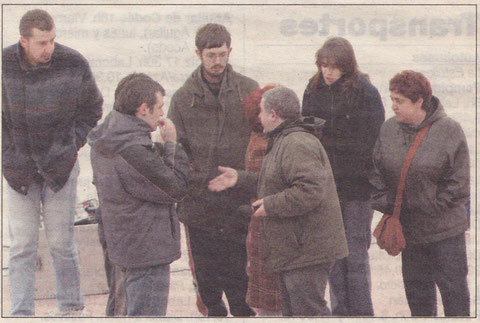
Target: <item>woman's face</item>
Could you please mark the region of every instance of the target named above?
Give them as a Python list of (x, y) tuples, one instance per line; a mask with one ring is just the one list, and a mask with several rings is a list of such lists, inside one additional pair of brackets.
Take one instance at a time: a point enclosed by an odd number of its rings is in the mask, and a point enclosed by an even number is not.
[(321, 66), (321, 70), (325, 83), (330, 86), (332, 84), (338, 80), (343, 74), (342, 72), (336, 65), (323, 63)]
[(419, 125), (424, 119), (426, 114), (426, 111), (422, 109), (423, 98), (419, 98), (416, 102), (412, 102), (409, 98), (397, 92), (391, 91), (392, 109), (396, 116), (397, 123), (398, 122), (415, 125)]

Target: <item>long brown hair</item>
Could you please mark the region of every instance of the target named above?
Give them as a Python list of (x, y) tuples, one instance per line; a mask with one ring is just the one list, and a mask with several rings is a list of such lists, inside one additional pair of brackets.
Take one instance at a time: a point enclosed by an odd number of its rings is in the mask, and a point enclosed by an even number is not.
[(358, 66), (353, 48), (351, 44), (347, 39), (340, 37), (334, 37), (327, 40), (323, 45), (315, 54), (316, 59), (315, 63), (318, 69), (317, 73), (311, 78), (311, 87), (317, 87), (320, 81), (323, 77), (321, 69), (321, 66), (325, 64), (329, 65), (333, 65), (339, 68), (343, 74), (345, 81), (343, 84), (343, 90), (347, 90), (353, 87), (355, 83), (360, 77), (364, 77), (368, 80), (369, 78), (367, 74), (361, 72)]

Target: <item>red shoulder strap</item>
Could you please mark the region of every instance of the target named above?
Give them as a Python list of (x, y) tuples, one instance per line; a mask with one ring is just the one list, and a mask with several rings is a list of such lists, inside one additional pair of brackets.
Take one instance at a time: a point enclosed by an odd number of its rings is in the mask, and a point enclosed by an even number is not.
[(405, 187), (406, 177), (411, 163), (414, 157), (416, 151), (425, 136), (427, 132), (430, 127), (430, 124), (420, 130), (417, 134), (415, 140), (413, 144), (410, 148), (406, 156), (402, 169), (398, 185), (394, 207), (392, 216), (398, 218), (399, 218), (400, 214), (401, 206), (403, 199), (403, 192)]

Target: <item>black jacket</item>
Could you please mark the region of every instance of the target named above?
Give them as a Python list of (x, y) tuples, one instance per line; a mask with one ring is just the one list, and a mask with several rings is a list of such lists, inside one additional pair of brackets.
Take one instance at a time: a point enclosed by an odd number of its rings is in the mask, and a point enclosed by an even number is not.
[(102, 115), (102, 97), (97, 87), (88, 63), (77, 51), (56, 43), (50, 63), (32, 66), (24, 60), (23, 49), (19, 43), (3, 49), (2, 84), (2, 159), (3, 173), (10, 186), (18, 192), (26, 195), (30, 184), (44, 181), (55, 192), (60, 190), (68, 179), (77, 158), (77, 151), (85, 145), (88, 132), (95, 126)]
[(109, 257), (112, 262), (124, 268), (145, 267), (170, 263), (180, 257), (180, 239), (179, 226), (174, 203), (181, 201), (186, 193), (188, 170), (188, 159), (181, 146), (168, 142), (163, 145), (153, 144), (150, 138), (151, 127), (145, 122), (134, 116), (123, 114), (113, 110), (106, 118), (104, 122), (92, 130), (88, 137), (88, 141), (91, 146), (91, 159), (95, 184), (97, 188)]
[(368, 180), (368, 175), (372, 168), (372, 151), (380, 128), (385, 118), (384, 108), (378, 90), (365, 78), (361, 77), (354, 84), (349, 93), (343, 90), (344, 76), (330, 86), (326, 84), (321, 76), (316, 87), (312, 79), (304, 92), (302, 111), (303, 116), (314, 116), (326, 120), (321, 141), (328, 155), (333, 172), (340, 200), (369, 200), (371, 187)]

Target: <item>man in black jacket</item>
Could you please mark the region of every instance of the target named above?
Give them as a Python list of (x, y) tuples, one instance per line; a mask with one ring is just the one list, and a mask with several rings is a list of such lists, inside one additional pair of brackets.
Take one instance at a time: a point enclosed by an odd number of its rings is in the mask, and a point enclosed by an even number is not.
[(58, 315), (81, 315), (84, 307), (80, 286), (79, 260), (73, 236), (76, 190), (79, 168), (77, 160), (78, 151), (86, 142), (86, 136), (101, 117), (102, 97), (97, 87), (88, 63), (77, 51), (55, 42), (55, 26), (52, 17), (44, 10), (30, 10), (20, 20), (20, 42), (3, 49), (2, 66), (2, 163), (3, 175), (8, 184), (3, 186), (5, 196), (4, 205), (8, 218), (10, 237), (9, 284), (11, 299), (10, 315), (34, 316), (34, 297), (35, 267), (41, 214), (50, 251), (52, 256), (57, 290)]
[[(189, 167), (187, 157), (181, 145), (176, 144), (176, 129), (171, 121), (163, 118), (163, 98), (165, 91), (161, 85), (144, 74), (134, 74), (126, 77), (115, 101), (114, 110), (109, 113), (104, 122), (91, 131), (88, 137), (88, 141), (92, 148), (91, 159), (95, 184), (97, 188), (102, 214), (102, 219), (109, 259), (114, 265), (122, 267), (126, 297), (127, 316), (165, 316), (169, 289), (170, 263), (180, 258), (180, 239), (179, 224), (175, 209), (175, 203), (180, 202), (186, 193)], [(159, 125), (162, 143), (151, 141), (151, 132), (156, 130)]]

